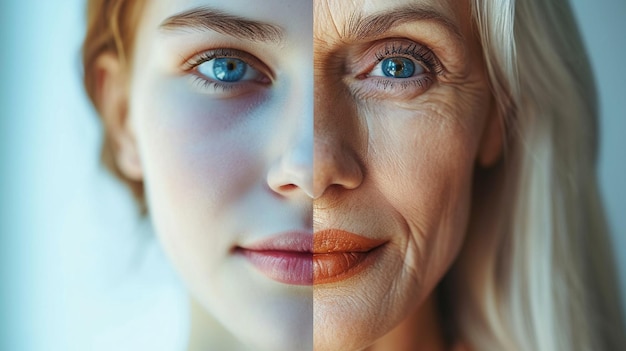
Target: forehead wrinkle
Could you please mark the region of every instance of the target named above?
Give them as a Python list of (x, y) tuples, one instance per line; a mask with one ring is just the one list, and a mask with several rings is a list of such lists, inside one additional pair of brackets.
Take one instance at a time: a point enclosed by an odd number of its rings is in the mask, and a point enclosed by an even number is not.
[(347, 28), (343, 35), (345, 37), (350, 37), (361, 40), (371, 37), (380, 36), (395, 26), (410, 22), (424, 20), (436, 21), (441, 24), (453, 33), (458, 39), (462, 38), (461, 32), (458, 26), (449, 18), (434, 9), (420, 5), (409, 5), (369, 15), (364, 17), (361, 13), (355, 12), (351, 14), (345, 27)]
[(321, 43), (329, 40), (331, 36), (331, 31), (339, 37), (344, 31), (339, 29), (341, 28), (333, 15), (332, 7), (328, 0), (314, 0), (314, 36), (317, 41)]
[(166, 31), (172, 31), (189, 29), (206, 30), (214, 31), (224, 35), (236, 37), (241, 39), (254, 41), (279, 43), (283, 41), (285, 36), (283, 29), (276, 25), (229, 14), (222, 11), (213, 9), (209, 7), (198, 7), (169, 17), (162, 22), (159, 28)]

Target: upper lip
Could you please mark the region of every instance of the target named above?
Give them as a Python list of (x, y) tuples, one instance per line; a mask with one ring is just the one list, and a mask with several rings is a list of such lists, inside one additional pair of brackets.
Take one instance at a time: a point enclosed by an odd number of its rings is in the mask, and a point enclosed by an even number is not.
[(316, 232), (313, 237), (313, 254), (319, 254), (342, 253), (353, 252), (368, 252), (386, 243), (386, 240), (369, 238), (340, 229), (327, 229)]
[(300, 231), (291, 231), (282, 233), (250, 243), (239, 245), (239, 248), (254, 251), (279, 251), (288, 252), (311, 253), (313, 252), (313, 238), (310, 232)]

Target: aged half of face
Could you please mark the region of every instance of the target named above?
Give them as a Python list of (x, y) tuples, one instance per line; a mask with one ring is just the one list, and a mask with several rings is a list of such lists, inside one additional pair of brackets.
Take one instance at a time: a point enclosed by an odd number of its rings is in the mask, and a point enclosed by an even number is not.
[(350, 350), (361, 349), (383, 339), (409, 323), (416, 337), (423, 337), (420, 344), (426, 346), (436, 314), (432, 292), (458, 254), (465, 235), (470, 207), (472, 178), (476, 166), (488, 166), (498, 157), (500, 146), (499, 125), (484, 70), (480, 47), (472, 29), (470, 8), (467, 2), (418, 0), (368, 1), (340, 1), (314, 0), (315, 123), (314, 128), (314, 282), (314, 342), (316, 350)]
[(212, 317), (237, 339), (249, 345), (263, 346), (273, 350), (308, 349), (312, 344), (312, 281), (311, 274), (313, 126), (312, 5), (310, 1), (271, 0), (260, 3), (247, 0), (220, 2), (196, 0), (157, 0), (147, 2), (138, 30), (131, 72), (126, 76), (115, 57), (103, 56), (100, 64), (107, 73), (102, 85), (104, 114), (118, 145), (117, 163), (128, 178), (144, 180), (149, 212), (162, 246), (194, 297)]

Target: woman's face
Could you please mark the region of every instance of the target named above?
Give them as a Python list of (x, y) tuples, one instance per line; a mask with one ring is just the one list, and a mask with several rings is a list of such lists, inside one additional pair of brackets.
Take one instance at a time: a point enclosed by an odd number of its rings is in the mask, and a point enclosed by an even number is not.
[(148, 208), (162, 246), (196, 299), (239, 340), (273, 350), (309, 349), (312, 344), (312, 279), (311, 275), (313, 128), (312, 5), (310, 1), (275, 0), (260, 2), (248, 0), (219, 1), (191, 0), (154, 0), (146, 2), (137, 34), (129, 90), (128, 110), (131, 145), (136, 145), (138, 170), (145, 184)]
[(496, 157), (499, 139), (479, 44), (473, 34), (469, 7), (466, 2), (430, 0), (367, 0), (344, 1), (314, 0), (315, 123), (314, 130), (314, 342), (315, 350), (354, 350), (370, 345), (409, 318), (415, 321), (426, 315), (426, 303), (432, 308), (431, 293), (459, 252), (467, 227), (473, 175), (476, 163), (488, 164)]

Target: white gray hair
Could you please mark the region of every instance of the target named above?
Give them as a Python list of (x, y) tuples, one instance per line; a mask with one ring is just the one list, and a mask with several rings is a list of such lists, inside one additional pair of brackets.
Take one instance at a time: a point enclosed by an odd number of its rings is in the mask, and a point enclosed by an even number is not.
[[(483, 218), (474, 221), (493, 224), (471, 226), (463, 252), (452, 273), (458, 334), (477, 350), (626, 350), (626, 339), (613, 259), (596, 178), (598, 138), (596, 95), (592, 73), (570, 7), (566, 0), (471, 0), (474, 22), (481, 42), (491, 89), (500, 109), (506, 136), (505, 157), (488, 177), (498, 180), (499, 188), (492, 184), (475, 190), (475, 198), (490, 199), (488, 204), (478, 204), (473, 214)], [(495, 192), (496, 195), (479, 195), (476, 191)]]

